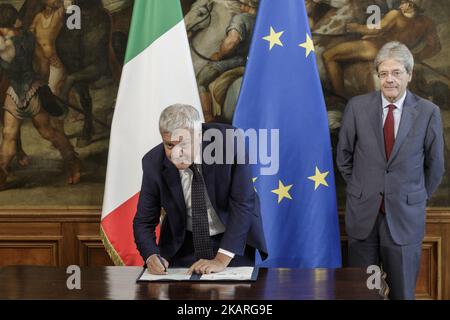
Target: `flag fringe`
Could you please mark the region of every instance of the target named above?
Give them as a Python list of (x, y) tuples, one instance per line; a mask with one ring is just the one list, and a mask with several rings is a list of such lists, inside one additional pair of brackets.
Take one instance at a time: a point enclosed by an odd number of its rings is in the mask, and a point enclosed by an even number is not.
[(100, 224), (100, 233), (101, 239), (105, 248), (105, 249), (113, 262), (115, 266), (123, 266), (125, 265), (123, 261), (120, 256), (110, 242), (105, 232), (104, 231), (102, 226)]

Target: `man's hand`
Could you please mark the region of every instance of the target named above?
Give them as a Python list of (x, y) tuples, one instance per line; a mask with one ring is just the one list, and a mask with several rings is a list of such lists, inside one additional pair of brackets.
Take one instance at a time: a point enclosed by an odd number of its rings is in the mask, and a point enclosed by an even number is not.
[(232, 258), (226, 255), (221, 253), (217, 253), (216, 257), (212, 260), (201, 259), (196, 262), (192, 265), (188, 271), (188, 274), (196, 273), (199, 274), (203, 274), (216, 273), (224, 270), (228, 265), (232, 259)]
[(161, 257), (156, 254), (152, 254), (147, 260), (146, 265), (147, 263), (148, 272), (152, 274), (158, 275), (162, 275), (167, 274), (166, 269), (168, 268), (169, 264), (165, 259)]

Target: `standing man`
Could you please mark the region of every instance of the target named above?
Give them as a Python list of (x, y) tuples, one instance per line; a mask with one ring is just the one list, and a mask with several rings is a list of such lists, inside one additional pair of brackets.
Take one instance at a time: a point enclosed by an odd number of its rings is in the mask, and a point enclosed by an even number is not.
[(375, 92), (352, 98), (348, 103), (343, 118), (337, 150), (337, 165), (347, 185), (346, 210), (346, 231), (349, 237), (348, 244), (348, 265), (352, 267), (366, 267), (370, 265), (380, 265), (387, 274), (387, 282), (390, 288), (390, 299), (414, 299), (416, 282), (419, 271), (422, 242), (424, 234), (426, 202), (437, 188), (444, 173), (443, 138), (440, 112), (439, 107), (428, 101), (413, 94), (406, 88), (412, 77), (414, 61), (412, 54), (406, 46), (398, 42), (389, 42), (382, 47), (375, 58), (375, 67), (380, 80), (381, 92)]
[[(147, 153), (143, 159), (143, 180), (136, 215), (134, 219), (134, 234), (137, 247), (151, 274), (164, 274), (167, 267), (190, 267), (190, 272), (203, 273), (219, 272), (228, 266), (252, 266), (255, 262), (255, 249), (259, 250), (263, 257), (267, 256), (259, 204), (259, 199), (253, 187), (250, 166), (245, 164), (206, 164), (201, 155), (208, 144), (201, 144), (201, 133), (211, 129), (221, 133), (226, 138), (226, 130), (234, 128), (224, 124), (201, 124), (200, 115), (193, 106), (177, 104), (166, 108), (160, 116), (159, 127), (163, 142)], [(160, 222), (161, 208), (167, 213), (161, 223), (160, 240), (156, 243), (155, 228)], [(225, 160), (229, 158), (227, 152), (233, 152), (232, 160), (237, 158), (236, 151), (223, 145), (223, 150), (216, 150), (216, 154), (223, 152)]]

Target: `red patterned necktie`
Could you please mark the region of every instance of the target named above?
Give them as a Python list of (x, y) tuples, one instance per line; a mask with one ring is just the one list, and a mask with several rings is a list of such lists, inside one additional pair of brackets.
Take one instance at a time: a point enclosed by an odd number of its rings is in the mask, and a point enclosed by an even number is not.
[[(395, 105), (391, 104), (387, 106), (389, 109), (387, 116), (385, 120), (384, 127), (383, 132), (384, 130), (384, 140), (385, 148), (386, 160), (388, 161), (391, 155), (392, 150), (394, 145), (395, 139), (394, 123), (394, 119), (393, 112), (396, 107)], [(380, 210), (385, 214), (384, 196), (383, 197)]]
[(393, 112), (396, 107), (395, 105), (391, 104), (389, 105), (388, 106), (389, 110), (385, 121), (384, 128), (384, 140), (385, 146), (386, 160), (389, 160), (394, 144), (395, 140), (394, 125), (394, 119)]

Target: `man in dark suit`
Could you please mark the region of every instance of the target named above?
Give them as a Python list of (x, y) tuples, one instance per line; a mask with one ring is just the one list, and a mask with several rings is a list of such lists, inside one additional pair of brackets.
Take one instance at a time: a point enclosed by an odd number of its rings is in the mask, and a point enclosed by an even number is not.
[[(137, 211), (133, 225), (136, 244), (150, 272), (154, 274), (163, 274), (168, 266), (177, 267), (190, 267), (190, 272), (203, 273), (219, 272), (228, 266), (254, 265), (255, 248), (265, 257), (266, 248), (259, 205), (259, 199), (253, 187), (251, 171), (247, 164), (227, 163), (221, 164), (217, 163), (207, 164), (201, 156), (208, 143), (202, 143), (202, 133), (210, 129), (226, 138), (226, 130), (234, 128), (224, 124), (202, 124), (197, 110), (191, 106), (178, 104), (167, 107), (161, 114), (159, 124), (163, 142), (145, 155), (143, 159), (143, 181)], [(161, 207), (166, 213), (162, 220), (159, 243), (156, 243), (155, 227), (160, 223)], [(236, 148), (228, 148), (224, 145), (215, 154), (233, 152), (231, 159), (237, 159)]]
[(348, 103), (343, 117), (337, 150), (337, 165), (347, 184), (346, 211), (345, 223), (348, 236), (348, 266), (363, 267), (381, 264), (383, 269), (387, 274), (387, 282), (390, 288), (390, 299), (414, 299), (416, 282), (420, 266), (421, 246), (424, 235), (426, 202), (437, 188), (444, 173), (443, 138), (440, 111), (436, 105), (411, 93), (407, 88), (412, 76), (414, 62), (412, 54), (406, 46), (398, 42), (389, 42), (381, 48), (375, 60), (375, 66), (380, 80), (381, 92), (375, 92), (353, 98)]

